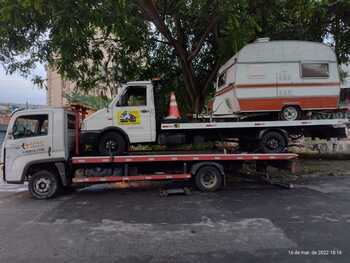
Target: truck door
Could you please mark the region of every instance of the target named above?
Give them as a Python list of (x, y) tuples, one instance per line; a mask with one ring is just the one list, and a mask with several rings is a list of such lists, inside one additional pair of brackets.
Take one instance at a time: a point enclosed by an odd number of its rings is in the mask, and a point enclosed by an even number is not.
[(5, 142), (5, 177), (7, 181), (21, 181), (22, 173), (25, 165), (30, 162), (34, 161), (50, 159), (52, 148), (52, 123), (51, 118), (52, 113), (46, 112), (41, 112), (37, 114), (28, 114), (20, 115), (11, 122)]
[(129, 137), (131, 143), (144, 142), (149, 142), (153, 141), (155, 125), (154, 106), (152, 95), (146, 85), (144, 86), (129, 86), (127, 87), (114, 108), (114, 119), (116, 126), (120, 127), (126, 132)]

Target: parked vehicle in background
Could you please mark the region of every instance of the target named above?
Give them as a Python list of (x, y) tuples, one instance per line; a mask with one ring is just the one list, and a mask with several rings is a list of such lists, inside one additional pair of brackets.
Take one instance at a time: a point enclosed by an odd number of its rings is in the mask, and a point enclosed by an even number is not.
[(258, 113), (278, 113), (279, 119), (291, 121), (301, 119), (308, 112), (318, 112), (341, 109), (339, 102), (341, 89), (336, 55), (332, 48), (322, 43), (303, 41), (270, 41), (266, 37), (244, 47), (219, 69), (216, 86), (216, 92), (212, 108), (213, 118), (225, 118), (235, 116), (247, 116)]

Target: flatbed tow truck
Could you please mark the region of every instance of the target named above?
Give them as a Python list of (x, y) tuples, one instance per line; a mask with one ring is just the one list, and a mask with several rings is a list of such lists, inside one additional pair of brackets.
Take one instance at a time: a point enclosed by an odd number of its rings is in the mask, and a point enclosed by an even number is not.
[(40, 199), (50, 198), (59, 193), (61, 189), (76, 184), (89, 184), (119, 182), (146, 181), (192, 181), (197, 188), (202, 191), (215, 191), (225, 185), (227, 176), (237, 173), (243, 164), (254, 162), (258, 173), (269, 182), (266, 167), (272, 166), (284, 169), (294, 167), (297, 154), (283, 153), (268, 154), (260, 153), (211, 153), (139, 154), (135, 155), (131, 153), (123, 156), (82, 156), (79, 151), (80, 117), (76, 112), (61, 108), (46, 108), (48, 109), (24, 110), (16, 112), (12, 116), (2, 148), (2, 175), (5, 182), (16, 184), (28, 183), (29, 191), (33, 197)]

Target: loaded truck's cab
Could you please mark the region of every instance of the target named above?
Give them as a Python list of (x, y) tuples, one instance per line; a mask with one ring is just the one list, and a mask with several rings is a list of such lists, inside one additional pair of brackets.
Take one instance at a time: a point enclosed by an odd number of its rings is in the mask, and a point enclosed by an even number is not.
[[(93, 144), (99, 143), (98, 147), (99, 153), (108, 154), (108, 148), (117, 152), (125, 151), (125, 148), (130, 144), (156, 142), (156, 114), (153, 85), (151, 81), (134, 81), (123, 85), (119, 93), (107, 107), (96, 112), (89, 116), (83, 121), (82, 128), (82, 139), (84, 143)], [(117, 138), (117, 143), (110, 139), (113, 138)]]
[(13, 115), (9, 124), (4, 142), (1, 151), (1, 163), (3, 163), (3, 170), (2, 168), (3, 177), (7, 182), (14, 183), (22, 183), (27, 175), (43, 168), (42, 164), (54, 163), (58, 164), (67, 161), (74, 146), (74, 141), (75, 117), (74, 113), (67, 111), (62, 108), (49, 108), (47, 109), (41, 109), (17, 111)]

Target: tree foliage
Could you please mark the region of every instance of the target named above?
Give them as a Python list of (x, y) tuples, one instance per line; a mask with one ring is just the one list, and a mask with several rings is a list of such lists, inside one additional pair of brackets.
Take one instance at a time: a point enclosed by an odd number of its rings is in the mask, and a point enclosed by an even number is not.
[(7, 66), (8, 72), (19, 71), (25, 74), (37, 63), (47, 63), (49, 67), (56, 68), (66, 78), (75, 81), (80, 90), (86, 91), (100, 86), (114, 90), (119, 82), (125, 80), (150, 79), (155, 76), (161, 76), (165, 84), (164, 92), (176, 89), (182, 111), (199, 112), (205, 103), (205, 99), (213, 92), (213, 81), (219, 66), (246, 44), (260, 37), (269, 37), (273, 39), (293, 39), (329, 42), (335, 49), (340, 63), (348, 63), (350, 51), (350, 0), (163, 0), (0, 0), (0, 62)]

